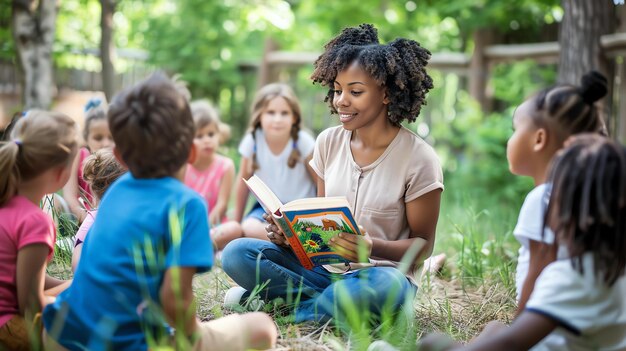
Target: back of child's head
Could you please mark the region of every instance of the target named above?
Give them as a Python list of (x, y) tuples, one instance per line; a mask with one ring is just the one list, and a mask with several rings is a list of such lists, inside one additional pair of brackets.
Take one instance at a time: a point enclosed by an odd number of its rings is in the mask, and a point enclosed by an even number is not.
[(217, 111), (209, 101), (205, 100), (197, 100), (190, 103), (190, 107), (194, 122), (196, 131), (198, 131), (210, 125), (214, 125), (220, 136), (220, 144), (225, 143), (230, 137), (231, 133), (230, 126), (221, 122)]
[(567, 248), (575, 266), (582, 272), (582, 255), (587, 252), (594, 252), (594, 270), (609, 284), (613, 284), (626, 270), (626, 151), (622, 145), (607, 138), (595, 134), (582, 134), (571, 139), (567, 147), (556, 155), (553, 161), (550, 179), (552, 183), (552, 192), (546, 216), (547, 221), (555, 232), (559, 242)]
[(426, 104), (425, 97), (429, 90), (433, 88), (432, 78), (427, 74), (425, 67), (432, 54), (413, 40), (398, 38), (387, 44), (380, 44), (376, 28), (369, 24), (362, 24), (357, 27), (345, 28), (340, 34), (325, 45), (325, 51), (314, 63), (314, 71), (311, 77), (313, 81), (329, 88), (325, 101), (329, 103), (332, 114), (338, 113), (332, 103), (335, 93), (334, 84), (337, 75), (355, 62), (381, 86), (386, 88), (389, 103), (388, 108), (388, 118), (391, 123), (398, 126), (405, 120), (413, 123), (419, 114), (422, 106)]
[(77, 149), (77, 128), (75, 122), (69, 117), (62, 113), (37, 110), (31, 110), (17, 121), (10, 133), (10, 137), (0, 148), (0, 206), (5, 204), (8, 200), (16, 194), (19, 183), (33, 179), (53, 167), (71, 164)]
[(102, 100), (98, 98), (91, 98), (86, 104), (84, 108), (85, 114), (84, 126), (83, 131), (83, 137), (86, 142), (89, 136), (90, 128), (91, 124), (96, 121), (101, 120), (107, 120), (107, 113), (106, 109), (103, 104)]
[(547, 128), (555, 135), (560, 145), (571, 135), (587, 132), (605, 134), (604, 124), (594, 103), (607, 94), (607, 79), (597, 71), (591, 71), (582, 77), (580, 86), (567, 85), (561, 84), (540, 91), (534, 98), (534, 112), (530, 115), (537, 126)]
[(195, 131), (193, 120), (186, 98), (180, 94), (174, 83), (161, 73), (157, 73), (131, 88), (125, 90), (114, 98), (109, 108), (108, 117), (109, 126), (118, 151), (123, 161), (133, 175), (138, 178), (156, 178), (174, 175), (187, 161), (193, 142)]
[(300, 157), (300, 153), (297, 147), (298, 135), (301, 128), (301, 110), (299, 100), (290, 86), (283, 83), (271, 83), (261, 88), (256, 94), (252, 105), (250, 125), (251, 134), (255, 142), (255, 148), (252, 159), (252, 166), (253, 170), (260, 169), (256, 159), (256, 140), (255, 131), (261, 127), (261, 117), (265, 111), (269, 103), (275, 98), (280, 97), (286, 101), (292, 112), (294, 119), (290, 133), (292, 140), (293, 149), (288, 160), (288, 166), (291, 168), (295, 167)]
[(109, 186), (111, 184), (127, 171), (116, 159), (112, 150), (108, 148), (105, 148), (97, 151), (85, 159), (83, 167), (83, 177), (90, 187), (93, 193), (99, 201), (103, 197), (104, 193)]

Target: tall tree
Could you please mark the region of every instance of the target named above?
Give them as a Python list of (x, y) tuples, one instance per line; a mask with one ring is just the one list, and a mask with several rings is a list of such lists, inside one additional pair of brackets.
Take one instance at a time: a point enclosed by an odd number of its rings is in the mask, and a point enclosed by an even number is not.
[(597, 1), (581, 0), (562, 0), (564, 15), (559, 34), (560, 52), (558, 82), (563, 83), (578, 83), (583, 74), (592, 69), (598, 69), (609, 77), (614, 72), (611, 63), (604, 57), (600, 45), (600, 37), (605, 34), (613, 33), (616, 25), (616, 17), (615, 6), (612, 1), (606, 0)]
[(114, 56), (113, 31), (113, 15), (115, 11), (116, 4), (116, 0), (101, 0), (101, 30), (100, 53), (102, 68), (103, 90), (108, 101), (110, 101), (115, 91), (115, 79)]
[(50, 0), (13, 0), (12, 29), (15, 44), (17, 60), (22, 74), (22, 98), (25, 109), (38, 108), (48, 108), (51, 103), (53, 90), (52, 53), (52, 45), (54, 40), (56, 16), (57, 12), (56, 1)]

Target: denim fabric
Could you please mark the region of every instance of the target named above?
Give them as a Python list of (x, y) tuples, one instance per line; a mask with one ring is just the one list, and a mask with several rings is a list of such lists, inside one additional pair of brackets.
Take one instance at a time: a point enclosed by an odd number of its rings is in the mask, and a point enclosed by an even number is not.
[(263, 285), (260, 296), (268, 300), (281, 298), (289, 302), (298, 302), (295, 308), (295, 322), (323, 321), (333, 317), (341, 320), (350, 310), (369, 311), (372, 317), (379, 316), (383, 313), (393, 313), (399, 311), (407, 300), (411, 301), (415, 296), (417, 289), (400, 271), (392, 267), (374, 267), (351, 272), (346, 274), (333, 274), (320, 267), (315, 267), (311, 270), (305, 269), (290, 249), (281, 247), (267, 241), (249, 238), (240, 238), (228, 244), (222, 253), (222, 266), (224, 271), (241, 286), (250, 292), (258, 285)]

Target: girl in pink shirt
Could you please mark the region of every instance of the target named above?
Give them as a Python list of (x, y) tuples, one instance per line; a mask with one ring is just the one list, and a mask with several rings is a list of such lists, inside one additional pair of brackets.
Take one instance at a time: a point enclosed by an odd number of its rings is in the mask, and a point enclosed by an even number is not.
[(228, 221), (226, 215), (235, 173), (235, 169), (233, 161), (227, 157), (220, 155), (216, 152), (221, 143), (225, 142), (230, 137), (230, 130), (229, 126), (221, 122), (216, 111), (207, 100), (191, 102), (190, 107), (194, 120), (196, 131), (194, 140), (195, 152), (195, 159), (188, 165), (184, 180), (185, 184), (200, 193), (207, 201), (209, 212), (209, 223), (211, 227), (211, 237), (218, 250), (223, 249), (227, 243), (242, 236), (243, 232), (239, 223), (235, 221)]
[(72, 119), (62, 113), (32, 110), (17, 122), (10, 135), (10, 139), (0, 146), (0, 199), (0, 297), (0, 349), (21, 350), (31, 350), (32, 335), (40, 335), (40, 330), (33, 329), (35, 325), (35, 317), (52, 298), (48, 297), (60, 292), (66, 284), (45, 274), (46, 264), (52, 257), (56, 235), (53, 220), (38, 207), (44, 195), (59, 190), (68, 179), (72, 168), (72, 162), (77, 152), (77, 127)]
[(89, 155), (103, 148), (112, 148), (114, 144), (108, 124), (107, 119), (107, 112), (100, 99), (90, 99), (85, 108), (85, 124), (83, 130), (83, 137), (86, 145), (80, 149), (74, 161), (72, 172), (68, 181), (63, 188), (63, 195), (69, 206), (72, 213), (78, 218), (78, 223), (82, 223), (86, 216), (88, 210), (95, 206), (95, 200), (87, 183), (84, 178), (83, 171), (85, 160)]

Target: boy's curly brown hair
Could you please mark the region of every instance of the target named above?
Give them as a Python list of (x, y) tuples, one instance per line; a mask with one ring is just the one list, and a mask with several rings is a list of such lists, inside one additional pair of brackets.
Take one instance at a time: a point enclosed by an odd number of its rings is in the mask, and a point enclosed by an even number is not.
[(174, 175), (187, 162), (193, 142), (195, 131), (193, 119), (186, 99), (179, 91), (174, 83), (163, 74), (157, 73), (137, 85), (118, 94), (113, 100), (109, 108), (108, 115), (109, 126), (117, 149), (127, 167), (136, 178), (156, 178)]
[(345, 28), (340, 34), (325, 45), (325, 51), (314, 63), (314, 71), (311, 76), (312, 81), (328, 87), (329, 91), (324, 101), (329, 103), (332, 115), (337, 113), (333, 105), (334, 92), (333, 84), (338, 74), (355, 61), (380, 85), (386, 88), (389, 101), (388, 118), (393, 125), (399, 126), (404, 120), (414, 122), (419, 114), (422, 106), (426, 104), (425, 97), (429, 90), (433, 88), (432, 78), (427, 74), (425, 67), (432, 54), (413, 40), (398, 38), (387, 44), (380, 44), (376, 28), (369, 24), (362, 24), (357, 27)]

